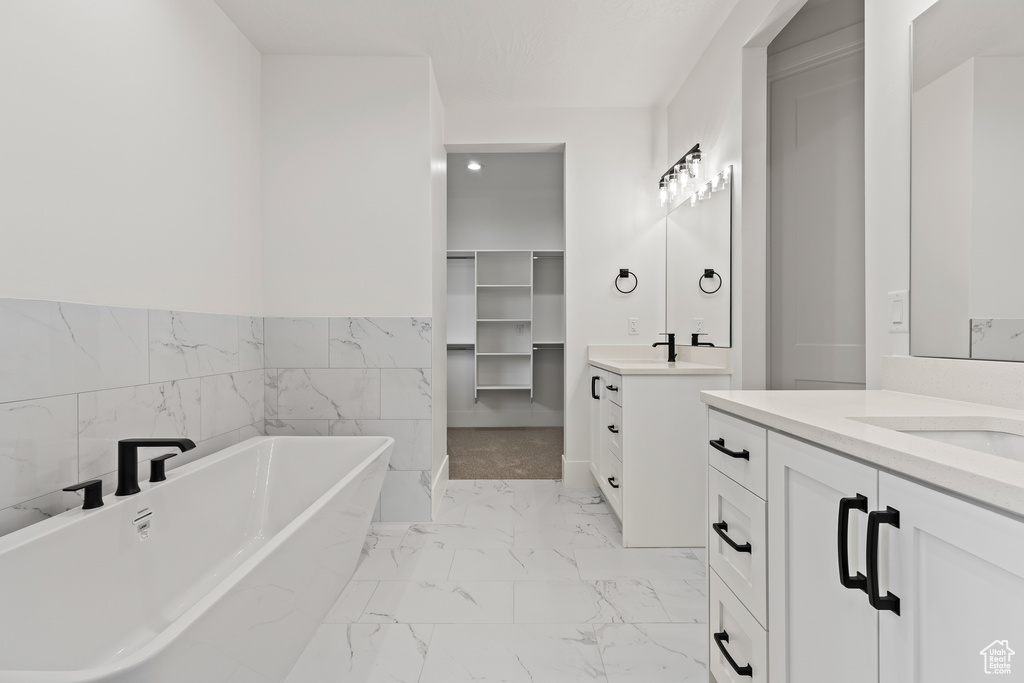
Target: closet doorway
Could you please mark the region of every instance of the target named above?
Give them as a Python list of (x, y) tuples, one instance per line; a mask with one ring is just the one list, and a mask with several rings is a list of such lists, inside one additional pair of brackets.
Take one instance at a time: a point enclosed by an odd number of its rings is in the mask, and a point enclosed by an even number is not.
[(450, 479), (560, 479), (564, 446), (565, 237), (564, 204), (564, 154), (562, 149), (532, 150), (475, 153), (461, 149), (447, 155), (448, 326), (447, 337), (448, 454)]

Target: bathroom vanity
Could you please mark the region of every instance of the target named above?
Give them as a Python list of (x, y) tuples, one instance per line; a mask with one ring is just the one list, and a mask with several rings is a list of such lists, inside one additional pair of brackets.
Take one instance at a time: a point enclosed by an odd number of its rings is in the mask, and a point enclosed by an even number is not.
[(790, 392), (706, 392), (709, 520), (708, 530), (710, 671), (718, 682), (880, 682), (986, 680), (985, 675), (1002, 667), (1023, 668), (1005, 652), (1024, 643), (1024, 611), (1024, 411), (888, 391)]
[(729, 350), (680, 347), (677, 362), (667, 363), (662, 349), (627, 346), (590, 346), (590, 469), (622, 525), (624, 547), (689, 547), (705, 545), (705, 496), (706, 462), (704, 451), (704, 408), (700, 401), (701, 390), (726, 389), (729, 385)]

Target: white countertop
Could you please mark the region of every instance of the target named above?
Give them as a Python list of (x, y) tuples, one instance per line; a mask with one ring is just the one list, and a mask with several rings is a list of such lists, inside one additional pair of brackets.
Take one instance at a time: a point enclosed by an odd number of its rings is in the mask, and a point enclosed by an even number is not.
[(622, 375), (731, 375), (730, 362), (730, 348), (677, 346), (677, 361), (668, 363), (666, 346), (654, 347), (647, 345), (589, 345), (588, 350), (588, 362), (592, 365)]
[(785, 433), (855, 457), (879, 467), (1024, 517), (1024, 463), (900, 432), (895, 429), (983, 429), (1024, 435), (1024, 411), (891, 391), (870, 390), (866, 391), (704, 391), (701, 399), (710, 406)]

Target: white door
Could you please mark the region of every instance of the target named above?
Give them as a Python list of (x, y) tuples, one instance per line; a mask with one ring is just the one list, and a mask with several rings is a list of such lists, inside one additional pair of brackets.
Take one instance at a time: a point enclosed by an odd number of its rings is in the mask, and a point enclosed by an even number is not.
[(1024, 522), (1017, 520), (882, 472), (879, 476), (879, 510), (892, 506), (899, 514), (899, 529), (884, 523), (880, 533), (881, 594), (890, 593), (899, 598), (899, 614), (889, 610), (879, 611), (880, 683), (989, 683), (994, 680), (1024, 682)]
[[(877, 612), (868, 604), (866, 592), (856, 587), (847, 588), (840, 581), (840, 565), (854, 581), (865, 574), (864, 541), (868, 511), (877, 506), (877, 470), (776, 433), (768, 433), (768, 588), (769, 678), (774, 683), (872, 683), (878, 680)], [(849, 498), (846, 528), (840, 525), (840, 504)], [(846, 540), (847, 561), (841, 563), (839, 538)], [(858, 494), (865, 499), (856, 505)]]
[(603, 426), (601, 422), (602, 416), (602, 399), (605, 376), (602, 370), (594, 366), (589, 366), (590, 373), (591, 393), (589, 416), (590, 448), (590, 454), (591, 470), (596, 480), (600, 483), (603, 469), (602, 465), (604, 441), (602, 432)]
[[(864, 84), (863, 51), (770, 82), (769, 384), (770, 389), (862, 389), (865, 385), (864, 222)], [(785, 60), (786, 52), (773, 56), (772, 60)]]

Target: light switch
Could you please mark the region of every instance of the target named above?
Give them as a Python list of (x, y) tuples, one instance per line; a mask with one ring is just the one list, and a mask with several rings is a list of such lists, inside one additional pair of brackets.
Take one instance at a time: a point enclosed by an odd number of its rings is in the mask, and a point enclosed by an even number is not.
[(906, 333), (909, 327), (909, 290), (889, 291), (889, 332)]
[(903, 324), (903, 300), (894, 300), (890, 302), (890, 322), (893, 324)]

